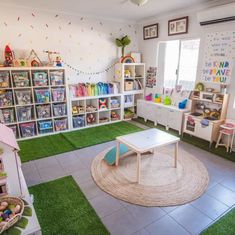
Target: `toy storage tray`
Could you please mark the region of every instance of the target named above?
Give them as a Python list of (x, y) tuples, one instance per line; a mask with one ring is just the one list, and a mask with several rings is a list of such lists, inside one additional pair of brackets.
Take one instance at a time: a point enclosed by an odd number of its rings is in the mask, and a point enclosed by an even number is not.
[(64, 72), (62, 71), (51, 71), (50, 73), (50, 77), (51, 85), (63, 85), (64, 83)]
[(5, 88), (10, 87), (10, 76), (9, 72), (5, 71), (1, 71), (0, 74), (0, 88)]
[(18, 121), (22, 122), (24, 121), (28, 121), (32, 120), (32, 108), (31, 106), (28, 106), (24, 107), (17, 107), (17, 113)]
[(47, 86), (48, 84), (47, 72), (43, 71), (38, 72), (37, 70), (37, 72), (33, 72), (33, 82), (34, 86)]
[(52, 120), (47, 120), (45, 121), (39, 121), (38, 124), (38, 129), (40, 134), (43, 134), (53, 132), (53, 127)]
[(33, 122), (29, 123), (24, 123), (20, 124), (20, 129), (22, 138), (23, 137), (28, 137), (35, 136), (36, 134), (35, 127), (35, 123)]
[(14, 109), (13, 108), (9, 108), (7, 109), (1, 109), (0, 112), (0, 122), (4, 124), (14, 123), (15, 121)]
[(61, 102), (65, 101), (65, 88), (55, 88), (53, 89), (52, 90), (52, 100), (57, 102)]
[(16, 87), (25, 87), (30, 86), (30, 82), (29, 78), (28, 73), (27, 71), (22, 71), (20, 72), (12, 72), (12, 76), (14, 85)]
[(67, 113), (66, 104), (62, 103), (64, 104), (53, 104), (53, 112), (54, 116), (63, 116), (67, 115)]
[(19, 105), (31, 104), (31, 90), (15, 90), (16, 102)]
[(73, 117), (73, 128), (80, 128), (85, 126), (85, 115), (83, 115), (79, 116)]
[(68, 129), (68, 123), (67, 119), (55, 119), (54, 122), (55, 131), (63, 131)]
[(51, 106), (49, 105), (38, 105), (37, 107), (36, 105), (37, 118), (42, 119), (51, 117)]
[(12, 91), (0, 91), (0, 107), (5, 107), (12, 106), (13, 104), (13, 95)]
[(50, 102), (50, 93), (49, 89), (35, 89), (35, 99), (36, 103), (46, 103)]

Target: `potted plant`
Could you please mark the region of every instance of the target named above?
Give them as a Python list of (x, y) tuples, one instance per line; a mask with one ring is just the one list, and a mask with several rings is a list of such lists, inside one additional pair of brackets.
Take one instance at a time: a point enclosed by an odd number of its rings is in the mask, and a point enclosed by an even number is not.
[(123, 37), (119, 39), (120, 38), (116, 38), (116, 44), (117, 46), (122, 48), (122, 57), (126, 56), (125, 55), (125, 47), (131, 43), (131, 40), (130, 39), (127, 35)]

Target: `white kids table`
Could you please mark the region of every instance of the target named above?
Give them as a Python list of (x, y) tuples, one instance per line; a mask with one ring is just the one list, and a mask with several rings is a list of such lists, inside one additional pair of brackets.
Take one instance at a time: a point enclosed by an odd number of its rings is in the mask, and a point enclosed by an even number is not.
[(131, 134), (126, 135), (122, 136), (116, 138), (117, 143), (116, 158), (116, 166), (118, 166), (119, 162), (119, 157), (120, 143), (122, 143), (132, 150), (137, 153), (137, 181), (139, 184), (140, 180), (141, 158), (141, 154), (149, 151), (153, 152), (155, 148), (160, 147), (166, 146), (171, 144), (175, 144), (174, 165), (174, 167), (177, 167), (178, 147), (178, 143), (181, 139), (165, 132), (158, 130), (154, 128), (155, 129), (150, 129)]

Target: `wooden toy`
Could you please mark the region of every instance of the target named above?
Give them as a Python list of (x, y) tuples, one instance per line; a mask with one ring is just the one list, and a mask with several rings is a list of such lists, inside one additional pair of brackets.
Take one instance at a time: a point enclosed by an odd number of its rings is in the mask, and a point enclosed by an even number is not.
[(46, 51), (42, 51), (48, 55), (48, 61), (49, 61), (47, 65), (48, 66), (54, 66), (54, 58), (53, 60), (52, 55), (59, 55), (59, 52), (55, 52), (47, 50)]
[(9, 67), (13, 66), (13, 62), (14, 56), (13, 52), (10, 48), (9, 45), (6, 45), (4, 53), (5, 60), (4, 65), (5, 67)]
[(96, 119), (94, 114), (90, 113), (89, 115), (88, 113), (86, 119), (88, 124), (92, 124), (96, 122), (95, 121)]
[(43, 65), (42, 61), (41, 61), (36, 52), (32, 49), (27, 59), (27, 61), (29, 61), (31, 66), (34, 67), (38, 67)]
[(107, 99), (103, 98), (104, 99), (99, 99), (99, 109), (107, 109)]

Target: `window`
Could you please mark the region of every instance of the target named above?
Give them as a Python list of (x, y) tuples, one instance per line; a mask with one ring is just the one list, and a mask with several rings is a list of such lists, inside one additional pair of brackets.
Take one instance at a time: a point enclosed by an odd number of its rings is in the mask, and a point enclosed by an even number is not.
[(183, 90), (192, 90), (194, 87), (196, 78), (198, 59), (199, 47), (200, 43), (200, 39), (195, 39), (191, 40), (177, 40), (164, 42), (160, 42), (159, 44), (158, 63), (159, 71), (164, 71), (158, 77), (163, 80), (163, 86), (167, 88), (173, 88), (177, 85), (182, 85)]

